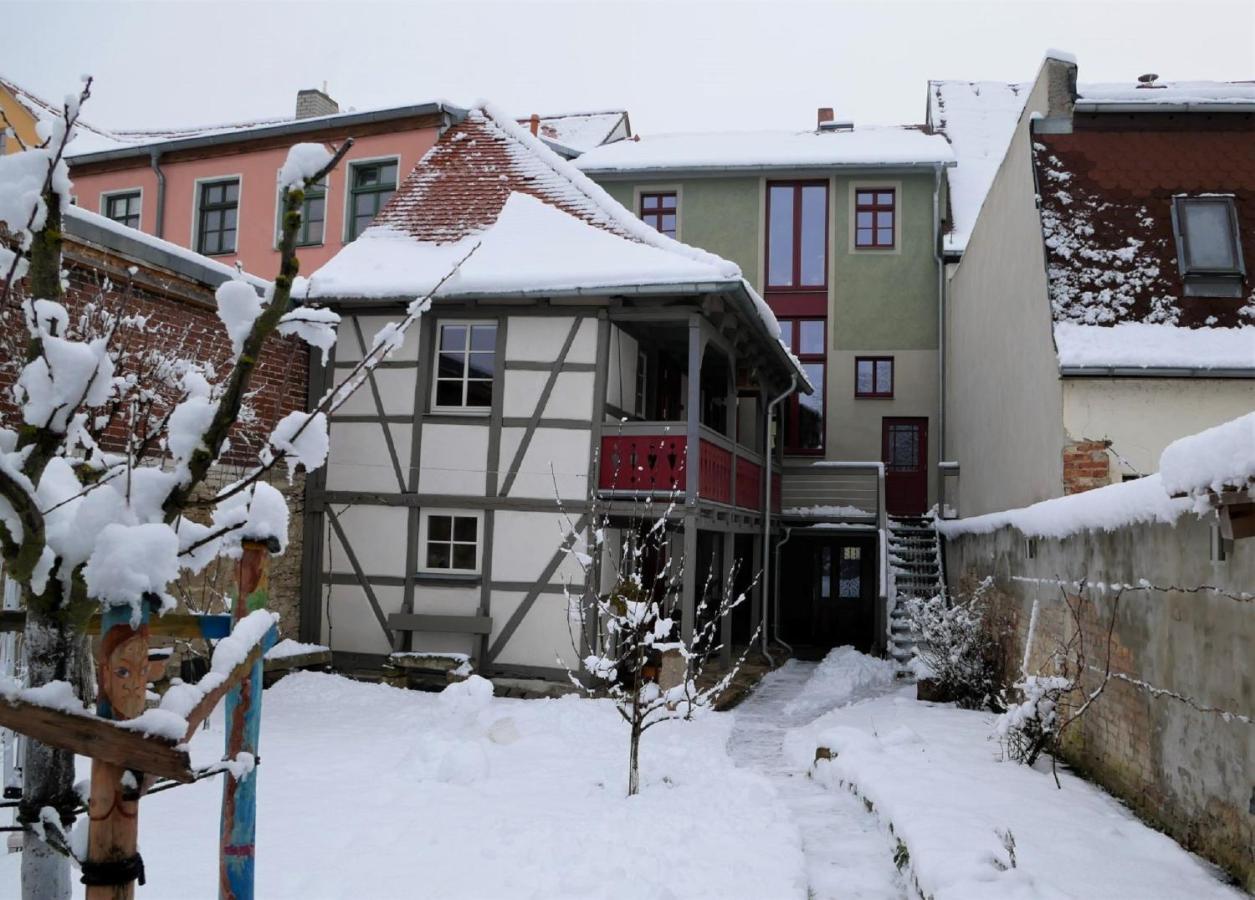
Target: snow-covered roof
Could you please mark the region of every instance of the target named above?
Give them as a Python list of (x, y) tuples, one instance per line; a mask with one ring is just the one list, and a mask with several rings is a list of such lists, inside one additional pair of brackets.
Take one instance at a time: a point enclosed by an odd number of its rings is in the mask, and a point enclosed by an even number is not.
[[(67, 233), (73, 237), (91, 242), (136, 259), (170, 268), (213, 287), (236, 277), (236, 269), (177, 244), (153, 236), (76, 205), (69, 205), (64, 212)], [(270, 287), (270, 282), (249, 273), (242, 273), (244, 278), (255, 287), (263, 289)]]
[(463, 257), (471, 256), (437, 292), (436, 298), (513, 294), (548, 295), (556, 293), (601, 294), (673, 288), (691, 290), (701, 285), (742, 297), (785, 363), (806, 384), (800, 366), (779, 341), (779, 325), (769, 308), (745, 281), (737, 264), (674, 240), (645, 225), (598, 186), (516, 122), (486, 104), (469, 111), (463, 121), (448, 129), (409, 175), (370, 228), (318, 270), (296, 292), (312, 299), (348, 300), (425, 296)]
[(1203, 495), (1247, 488), (1255, 484), (1255, 411), (1217, 426), (1174, 441), (1163, 452), (1160, 459), (1160, 476), (1165, 490), (1172, 495)]
[[(578, 112), (548, 115), (539, 115), (539, 137), (560, 147), (578, 153), (583, 153), (603, 144), (631, 136), (625, 109), (596, 112)], [(530, 116), (517, 119), (520, 125), (526, 127), (530, 121)]]
[(952, 164), (955, 156), (945, 138), (920, 126), (872, 126), (843, 130), (821, 131), (756, 131), (662, 134), (620, 141), (590, 150), (574, 161), (577, 167), (590, 174), (645, 171), (685, 171), (852, 166), (905, 166)]
[(928, 121), (932, 127), (943, 132), (949, 139), (958, 164), (948, 172), (951, 225), (944, 239), (946, 252), (963, 253), (985, 197), (1005, 155), (1032, 84), (1013, 84), (991, 81), (934, 80), (929, 82)]
[(1255, 325), (1232, 328), (1184, 328), (1171, 325), (1130, 322), (1104, 326), (1062, 321), (1053, 326), (1060, 368), (1115, 368), (1246, 369), (1255, 374)]
[(1077, 109), (1081, 111), (1108, 106), (1169, 106), (1218, 108), (1255, 105), (1255, 81), (1193, 81), (1157, 82), (1151, 87), (1135, 83), (1095, 83), (1078, 85)]

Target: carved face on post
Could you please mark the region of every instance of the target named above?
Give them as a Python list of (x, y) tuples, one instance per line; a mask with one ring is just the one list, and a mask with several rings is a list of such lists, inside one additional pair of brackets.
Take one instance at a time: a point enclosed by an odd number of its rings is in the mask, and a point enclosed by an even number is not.
[(136, 631), (125, 627), (116, 627), (110, 630), (102, 641), (99, 668), (99, 689), (102, 696), (108, 700), (114, 719), (128, 719), (136, 717), (144, 711), (146, 703), (146, 687), (149, 680), (148, 631), (145, 625)]

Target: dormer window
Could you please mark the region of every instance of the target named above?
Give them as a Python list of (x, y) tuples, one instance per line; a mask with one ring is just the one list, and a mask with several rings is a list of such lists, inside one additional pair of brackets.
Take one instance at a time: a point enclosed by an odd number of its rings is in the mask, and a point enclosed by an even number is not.
[(1177, 244), (1179, 264), (1186, 296), (1215, 297), (1241, 297), (1242, 281), (1245, 273), (1238, 228), (1238, 222), (1233, 198), (1226, 196), (1208, 196), (1182, 197), (1174, 197), (1173, 220)]

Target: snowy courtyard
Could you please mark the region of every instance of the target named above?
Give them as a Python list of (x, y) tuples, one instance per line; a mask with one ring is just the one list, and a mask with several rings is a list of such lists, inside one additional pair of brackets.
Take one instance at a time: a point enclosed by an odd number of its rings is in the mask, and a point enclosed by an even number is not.
[[(1049, 773), (999, 761), (989, 715), (914, 701), (914, 688), (894, 681), (891, 664), (840, 647), (821, 663), (787, 662), (734, 711), (659, 726), (643, 742), (641, 795), (626, 799), (626, 729), (609, 702), (579, 699), (519, 700), (490, 697), (487, 682), (476, 678), (434, 695), (306, 672), (287, 677), (266, 693), (259, 774), (258, 895), (266, 898), (415, 897), (474, 898), (904, 898), (916, 895), (911, 882), (935, 899), (988, 897), (1220, 898), (1238, 896), (1196, 858), (1138, 821), (1104, 793), (1065, 772), (1058, 791)], [(149, 880), (140, 897), (191, 898), (216, 896), (219, 782), (212, 780), (154, 795), (145, 801), (140, 837)], [(220, 716), (193, 741), (194, 762), (219, 759), (223, 737)], [(0, 859), (0, 896), (18, 896), (18, 854)], [(810, 775), (816, 745), (837, 753)], [(1016, 862), (1012, 867), (998, 830), (1014, 834)], [(896, 833), (910, 850), (902, 861)]]

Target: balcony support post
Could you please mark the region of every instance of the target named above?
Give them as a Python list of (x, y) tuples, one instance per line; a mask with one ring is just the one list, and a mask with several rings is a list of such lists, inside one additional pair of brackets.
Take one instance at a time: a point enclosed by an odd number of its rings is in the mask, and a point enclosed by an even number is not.
[(701, 377), (701, 369), (705, 338), (700, 315), (695, 314), (689, 317), (687, 373), (686, 432), (687, 437), (685, 467), (685, 504), (688, 509), (696, 506), (699, 489), (700, 467)]
[(683, 567), (681, 609), (681, 637), (686, 646), (692, 647), (696, 609), (696, 596), (699, 574), (697, 570), (698, 555), (697, 550), (697, 516), (693, 511), (684, 515), (682, 529), (683, 553)]
[[(727, 531), (722, 534), (723, 544), (721, 581), (730, 601), (735, 601), (736, 581), (734, 577), (735, 565), (735, 532)], [(720, 641), (721, 645), (720, 660), (725, 670), (732, 666), (732, 613), (721, 616), (720, 629)]]

